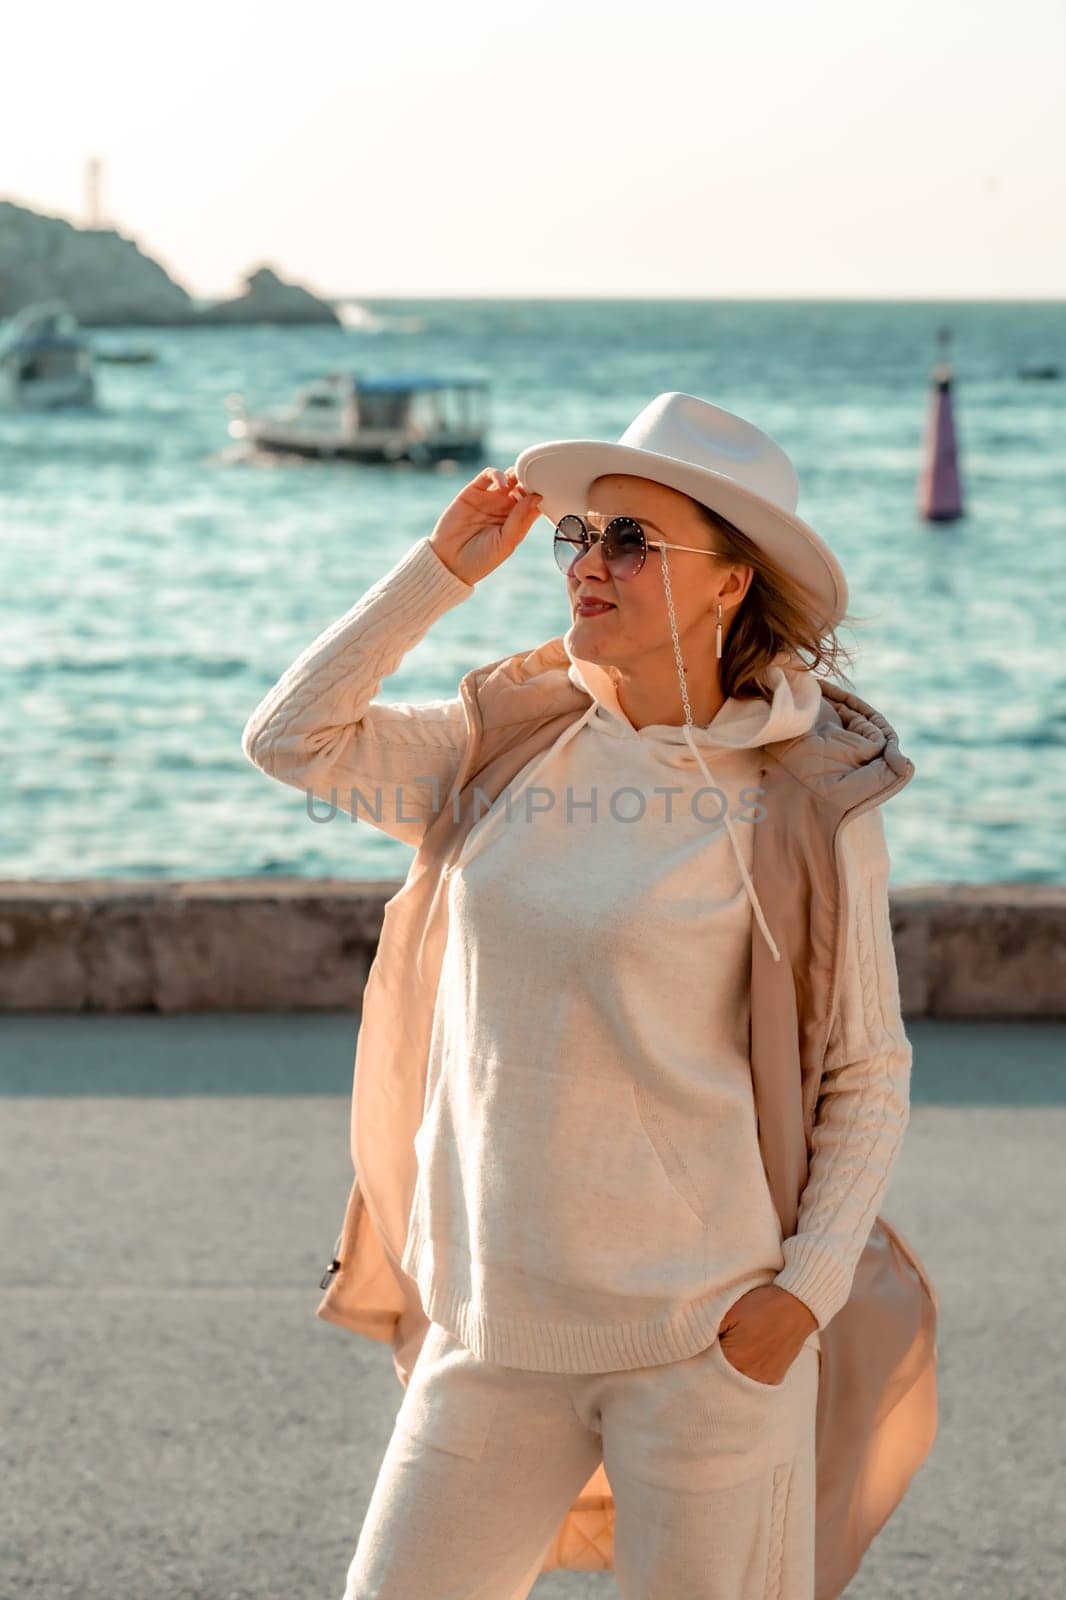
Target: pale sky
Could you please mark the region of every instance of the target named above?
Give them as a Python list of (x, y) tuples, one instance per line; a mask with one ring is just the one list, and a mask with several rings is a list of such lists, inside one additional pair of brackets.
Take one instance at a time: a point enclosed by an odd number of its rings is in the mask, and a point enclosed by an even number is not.
[(758, 0), (748, 8), (687, 0), (458, 0), (430, 5), (231, 0), (166, 7), (98, 0), (94, 3), (12, 7), (4, 26), (5, 75), (0, 105), (0, 197), (85, 223), (87, 159), (100, 157), (102, 218), (133, 238), (194, 295), (228, 295), (261, 262), (323, 294), (394, 296), (1066, 298), (1066, 4), (1061, 0), (905, 0), (864, 9), (851, 0)]

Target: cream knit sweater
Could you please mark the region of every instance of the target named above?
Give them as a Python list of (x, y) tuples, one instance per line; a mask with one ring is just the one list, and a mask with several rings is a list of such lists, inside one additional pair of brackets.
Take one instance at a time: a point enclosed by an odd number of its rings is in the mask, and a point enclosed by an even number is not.
[[(691, 729), (718, 792), (710, 792), (679, 726), (632, 727), (602, 669), (571, 656), (570, 677), (594, 697), (588, 712), (524, 769), (473, 828), (448, 876), (449, 926), (434, 1021), (404, 1268), (417, 1281), (426, 1312), (485, 1359), (534, 1370), (595, 1371), (683, 1359), (710, 1344), (729, 1305), (755, 1285), (774, 1281), (805, 1301), (823, 1328), (847, 1298), (853, 1273), (886, 1187), (908, 1118), (911, 1051), (902, 1023), (887, 900), (888, 857), (879, 807), (859, 814), (843, 831), (851, 924), (846, 968), (826, 1064), (811, 1170), (794, 1237), (783, 1241), (759, 1155), (748, 1051), (752, 906), (739, 866), (751, 867), (759, 746), (809, 729), (821, 695), (809, 672), (778, 670), (773, 703), (728, 700), (709, 726)], [(473, 594), (423, 539), (294, 662), (253, 713), (242, 736), (245, 754), (265, 771), (414, 846), (446, 797), (466, 742), (460, 699), (382, 705), (371, 698), (440, 614)], [(732, 830), (717, 820), (728, 804)]]

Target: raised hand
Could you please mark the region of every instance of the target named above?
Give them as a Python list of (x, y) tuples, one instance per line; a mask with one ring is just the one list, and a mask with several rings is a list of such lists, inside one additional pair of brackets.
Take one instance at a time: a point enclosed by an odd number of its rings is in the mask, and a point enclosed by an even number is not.
[(441, 515), (430, 537), (430, 543), (441, 560), (454, 573), (470, 585), (474, 585), (506, 560), (518, 546), (539, 514), (541, 495), (528, 492), (519, 482), (513, 469), (501, 470), (488, 466), (465, 486)]

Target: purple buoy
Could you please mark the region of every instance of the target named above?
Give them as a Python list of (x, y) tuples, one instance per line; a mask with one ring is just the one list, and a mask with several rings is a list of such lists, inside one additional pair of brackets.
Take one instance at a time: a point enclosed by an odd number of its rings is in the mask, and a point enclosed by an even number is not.
[(931, 376), (932, 388), (924, 442), (923, 463), (918, 486), (918, 507), (928, 521), (951, 521), (963, 515), (952, 391), (953, 371), (946, 357), (946, 348), (950, 339), (950, 330), (941, 327), (937, 335), (938, 341), (944, 348), (944, 355), (934, 366)]

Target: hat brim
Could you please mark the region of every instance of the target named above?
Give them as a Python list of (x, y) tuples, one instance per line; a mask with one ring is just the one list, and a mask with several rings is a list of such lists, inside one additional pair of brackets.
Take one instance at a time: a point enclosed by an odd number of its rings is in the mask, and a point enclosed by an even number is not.
[(567, 513), (585, 514), (591, 482), (603, 474), (618, 473), (644, 477), (682, 492), (724, 515), (812, 594), (826, 626), (835, 626), (847, 611), (848, 587), (842, 567), (827, 544), (805, 521), (727, 476), (666, 455), (602, 440), (548, 440), (525, 448), (513, 464), (520, 486), (542, 496), (541, 513), (554, 523)]

